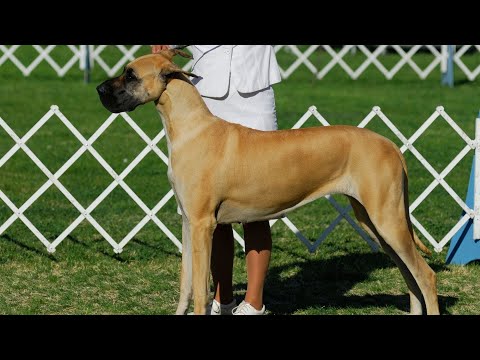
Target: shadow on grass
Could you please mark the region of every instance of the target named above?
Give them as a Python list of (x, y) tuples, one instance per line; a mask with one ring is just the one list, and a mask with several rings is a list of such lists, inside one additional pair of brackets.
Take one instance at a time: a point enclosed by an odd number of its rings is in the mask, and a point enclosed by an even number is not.
[(8, 241), (18, 246), (23, 249), (44, 257), (56, 262), (58, 261), (54, 255), (47, 252), (47, 250), (44, 252), (33, 247), (23, 243), (13, 238), (7, 234), (5, 234), (0, 236), (1, 239)]
[(68, 234), (67, 238), (74, 244), (82, 246), (83, 248), (98, 252), (99, 253), (111, 259), (118, 261), (122, 263), (126, 263), (130, 262), (126, 259), (123, 259), (120, 254), (117, 254), (112, 251), (111, 253), (103, 249), (96, 249), (91, 245), (83, 242)]
[[(70, 235), (68, 235), (67, 238), (74, 243), (83, 247), (87, 249), (91, 249), (98, 252), (107, 257), (122, 263), (128, 263), (134, 260), (138, 260), (137, 256), (130, 257), (128, 247), (120, 254), (114, 253), (113, 249), (109, 250), (101, 249), (96, 249), (90, 244), (88, 244), (77, 239)], [(181, 253), (167, 250), (161, 245), (156, 246), (149, 244), (134, 237), (128, 244), (135, 244), (140, 247), (140, 250), (146, 253), (149, 252), (148, 257), (152, 257), (151, 252), (160, 252), (165, 255), (173, 256), (181, 258)]]
[[(291, 314), (295, 312), (312, 308), (328, 307), (333, 309), (338, 308), (351, 308), (358, 309), (376, 307), (395, 307), (405, 313), (409, 312), (409, 295), (394, 295), (382, 293), (363, 295), (346, 295), (356, 284), (366, 281), (372, 272), (379, 269), (396, 268), (392, 260), (384, 253), (367, 253), (363, 254), (351, 254), (324, 259), (310, 259), (279, 266), (272, 265), (269, 271), (264, 296), (269, 310), (274, 314)], [(448, 314), (447, 309), (458, 301), (457, 297), (445, 296), (439, 296), (440, 314)], [(447, 267), (441, 264), (431, 264), (432, 269), (436, 272), (447, 270)], [(235, 290), (246, 290), (246, 284), (238, 284)], [(298, 269), (294, 276), (284, 276), (294, 269)], [(384, 281), (389, 281), (386, 277)]]
[(166, 250), (163, 246), (159, 245), (152, 245), (145, 242), (134, 237), (130, 242), (131, 243), (137, 244), (155, 251), (160, 251), (166, 255), (169, 255), (174, 256), (178, 258), (181, 258), (181, 253), (178, 251), (174, 251)]
[[(66, 238), (76, 245), (80, 246), (86, 250), (102, 254), (104, 256), (122, 263), (129, 263), (137, 260), (140, 258), (151, 258), (158, 252), (162, 253), (162, 255), (173, 256), (181, 259), (181, 253), (166, 249), (161, 243), (157, 246), (149, 244), (143, 241), (134, 238), (129, 242), (133, 245), (134, 244), (139, 247), (139, 252), (133, 255), (127, 247), (122, 254), (113, 253), (113, 249), (107, 250), (100, 248), (94, 243), (88, 243), (81, 241), (69, 234)], [(0, 238), (16, 245), (23, 249), (57, 262), (59, 261), (54, 255), (47, 252), (47, 250), (43, 251), (26, 244), (6, 234), (0, 236)], [(55, 238), (59, 236), (56, 234)]]
[(472, 86), (476, 86), (479, 84), (475, 82), (468, 79), (469, 78), (465, 78), (463, 79), (459, 79), (454, 81), (454, 87), (468, 86), (468, 85)]

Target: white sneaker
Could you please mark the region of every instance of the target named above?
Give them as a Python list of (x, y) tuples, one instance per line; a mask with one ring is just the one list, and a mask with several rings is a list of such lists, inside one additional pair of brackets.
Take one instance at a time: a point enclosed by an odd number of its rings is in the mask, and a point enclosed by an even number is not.
[[(232, 300), (232, 302), (228, 304), (221, 304), (217, 301), (214, 298), (212, 302), (209, 306), (208, 304), (206, 311), (206, 315), (232, 315), (232, 311), (236, 306), (236, 299)], [(192, 313), (188, 313), (188, 315), (194, 315), (193, 311)]]
[(261, 310), (256, 310), (251, 304), (244, 301), (242, 301), (240, 305), (234, 308), (233, 307), (232, 314), (235, 315), (264, 315), (265, 313), (265, 305), (263, 305)]

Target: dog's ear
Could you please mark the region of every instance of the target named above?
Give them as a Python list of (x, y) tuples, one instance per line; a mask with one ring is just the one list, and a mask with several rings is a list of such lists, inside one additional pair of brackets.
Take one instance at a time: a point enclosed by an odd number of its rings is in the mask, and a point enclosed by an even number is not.
[(200, 77), (190, 72), (184, 70), (179, 67), (175, 64), (173, 63), (169, 63), (168, 65), (161, 69), (160, 74), (161, 75), (166, 76), (177, 73), (180, 73), (193, 77), (197, 78)]

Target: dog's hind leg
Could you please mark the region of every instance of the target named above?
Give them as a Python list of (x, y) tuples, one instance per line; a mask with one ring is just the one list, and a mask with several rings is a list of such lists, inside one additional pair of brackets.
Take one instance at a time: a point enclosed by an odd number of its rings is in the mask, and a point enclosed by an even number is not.
[(350, 196), (347, 196), (349, 200), (354, 211), (355, 216), (357, 220), (362, 227), (367, 233), (370, 237), (373, 240), (379, 245), (381, 245), (378, 239), (378, 234), (369, 217), (364, 207), (354, 198)]
[(192, 248), (192, 276), (193, 284), (194, 306), (194, 312), (196, 315), (201, 314), (205, 314), (209, 295), (210, 271), (211, 254), (212, 250), (213, 234), (216, 224), (214, 216), (200, 219), (192, 219), (190, 222), (190, 236)]
[(182, 229), (182, 265), (180, 287), (180, 297), (176, 312), (177, 315), (184, 315), (188, 309), (192, 295), (192, 251), (191, 246), (190, 231), (188, 222), (184, 214), (183, 216)]
[(436, 284), (436, 275), (416, 249), (411, 234), (408, 230), (392, 229), (395, 224), (382, 224), (379, 231), (383, 234), (382, 241), (382, 246), (386, 253), (396, 262), (400, 269), (414, 298), (411, 295), (411, 314), (423, 314), (423, 308), (422, 297), (425, 301), (426, 311), (428, 315), (435, 314), (439, 314)]
[[(379, 243), (387, 254), (391, 257), (398, 267), (409, 288), (410, 302), (410, 313), (413, 314), (419, 315), (423, 312), (422, 308), (423, 295), (415, 279), (405, 264), (395, 251), (390, 247), (378, 232), (376, 228), (373, 224), (364, 206), (354, 198), (349, 197), (353, 210), (358, 221), (365, 230), (370, 236), (371, 238)], [(424, 262), (423, 258), (418, 253), (415, 248), (412, 253), (416, 253), (421, 259)], [(396, 227), (398, 223), (393, 226)], [(429, 266), (425, 263), (427, 267)]]
[(385, 191), (378, 191), (379, 198), (370, 200), (369, 204), (365, 204), (365, 208), (379, 236), (380, 243), (385, 251), (395, 262), (399, 268), (405, 280), (410, 291), (411, 299), (411, 314), (423, 314), (422, 298), (425, 302), (427, 314), (439, 314), (438, 299), (436, 285), (436, 274), (429, 266), (417, 250), (415, 246), (412, 229), (407, 218), (408, 214), (408, 210), (403, 190), (400, 195), (394, 186)]

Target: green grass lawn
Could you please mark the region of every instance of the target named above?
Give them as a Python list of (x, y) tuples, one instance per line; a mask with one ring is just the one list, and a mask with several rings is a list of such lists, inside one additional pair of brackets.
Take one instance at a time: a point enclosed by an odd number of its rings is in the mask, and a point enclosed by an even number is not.
[[(86, 220), (51, 255), (21, 221), (17, 220), (0, 238), (0, 314), (171, 314), (175, 311), (178, 295), (181, 254), (154, 223), (148, 223), (118, 256), (109, 245)], [(283, 223), (278, 222), (273, 228), (274, 245), (271, 264), (265, 290), (265, 302), (270, 314), (405, 314), (409, 306), (407, 288), (395, 264), (382, 252), (374, 253), (347, 222), (343, 221), (312, 255)], [(423, 81), (408, 67), (402, 69), (393, 80), (388, 81), (374, 68), (370, 68), (357, 80), (352, 80), (337, 66), (322, 80), (317, 80), (304, 65), (289, 78), (275, 87), (279, 128), (290, 128), (312, 104), (332, 124), (358, 124), (376, 104), (408, 138), (442, 104), (446, 111), (470, 137), (474, 137), (474, 121), (479, 108), (479, 83), (466, 81), (466, 76), (457, 74), (455, 89), (441, 87), (439, 69)], [(107, 77), (100, 69), (94, 68), (91, 84), (83, 84), (83, 74), (77, 69), (60, 79), (45, 62), (26, 79), (11, 63), (0, 66), (0, 115), (21, 137), (55, 104), (87, 139), (110, 114), (99, 101), (94, 87)], [(433, 254), (427, 261), (437, 273), (440, 306), (442, 314), (479, 314), (480, 306), (478, 301), (480, 269), (477, 263), (462, 267), (444, 265), (448, 246), (442, 252)], [(51, 242), (80, 214), (55, 187), (51, 188), (24, 213)], [(19, 208), (46, 180), (46, 176), (20, 151), (0, 169), (0, 188)], [(55, 116), (27, 144), (53, 173), (79, 148), (79, 143)], [(117, 240), (121, 240), (146, 214), (118, 186), (91, 215)], [(113, 180), (90, 154), (85, 154), (59, 180), (86, 208)], [(93, 147), (120, 173), (146, 145), (120, 116)], [(459, 219), (461, 209), (439, 185), (413, 214), (437, 240), (441, 239)], [(416, 143), (417, 148), (437, 171), (441, 171), (466, 144), (439, 118)], [(165, 164), (152, 153), (126, 178), (126, 182), (149, 207), (153, 207), (169, 189)], [(289, 217), (308, 238), (314, 241), (337, 215), (326, 200), (320, 200), (291, 213)], [(414, 200), (434, 179), (408, 151), (406, 155), (410, 177), (410, 203)], [(161, 121), (152, 103), (129, 114), (152, 139), (161, 129)], [(445, 178), (461, 198), (465, 197), (473, 152)], [(234, 276), (235, 294), (240, 301), (246, 290), (245, 260), (241, 247), (237, 245)], [(176, 212), (176, 204), (172, 199), (157, 216), (180, 238), (182, 222)], [(368, 127), (401, 144), (378, 118)], [(0, 128), (0, 158), (12, 147), (13, 141)], [(365, 59), (364, 55), (346, 55), (345, 59), (354, 69)], [(0, 225), (12, 215), (9, 208), (0, 201)], [(421, 53), (414, 59), (424, 67), (434, 58)], [(400, 58), (389, 55), (380, 59), (390, 69)], [(324, 64), (330, 57), (323, 52), (313, 54), (311, 59)], [(289, 54), (279, 54), (279, 62), (284, 66), (294, 60)], [(464, 61), (472, 66), (480, 61), (479, 55), (470, 55)], [(67, 54), (60, 49), (57, 56), (66, 58)], [(312, 118), (305, 126), (319, 124)], [(165, 139), (159, 145), (166, 152)], [(342, 204), (346, 203), (341, 196), (335, 196)], [(24, 57), (32, 56), (25, 48)]]

